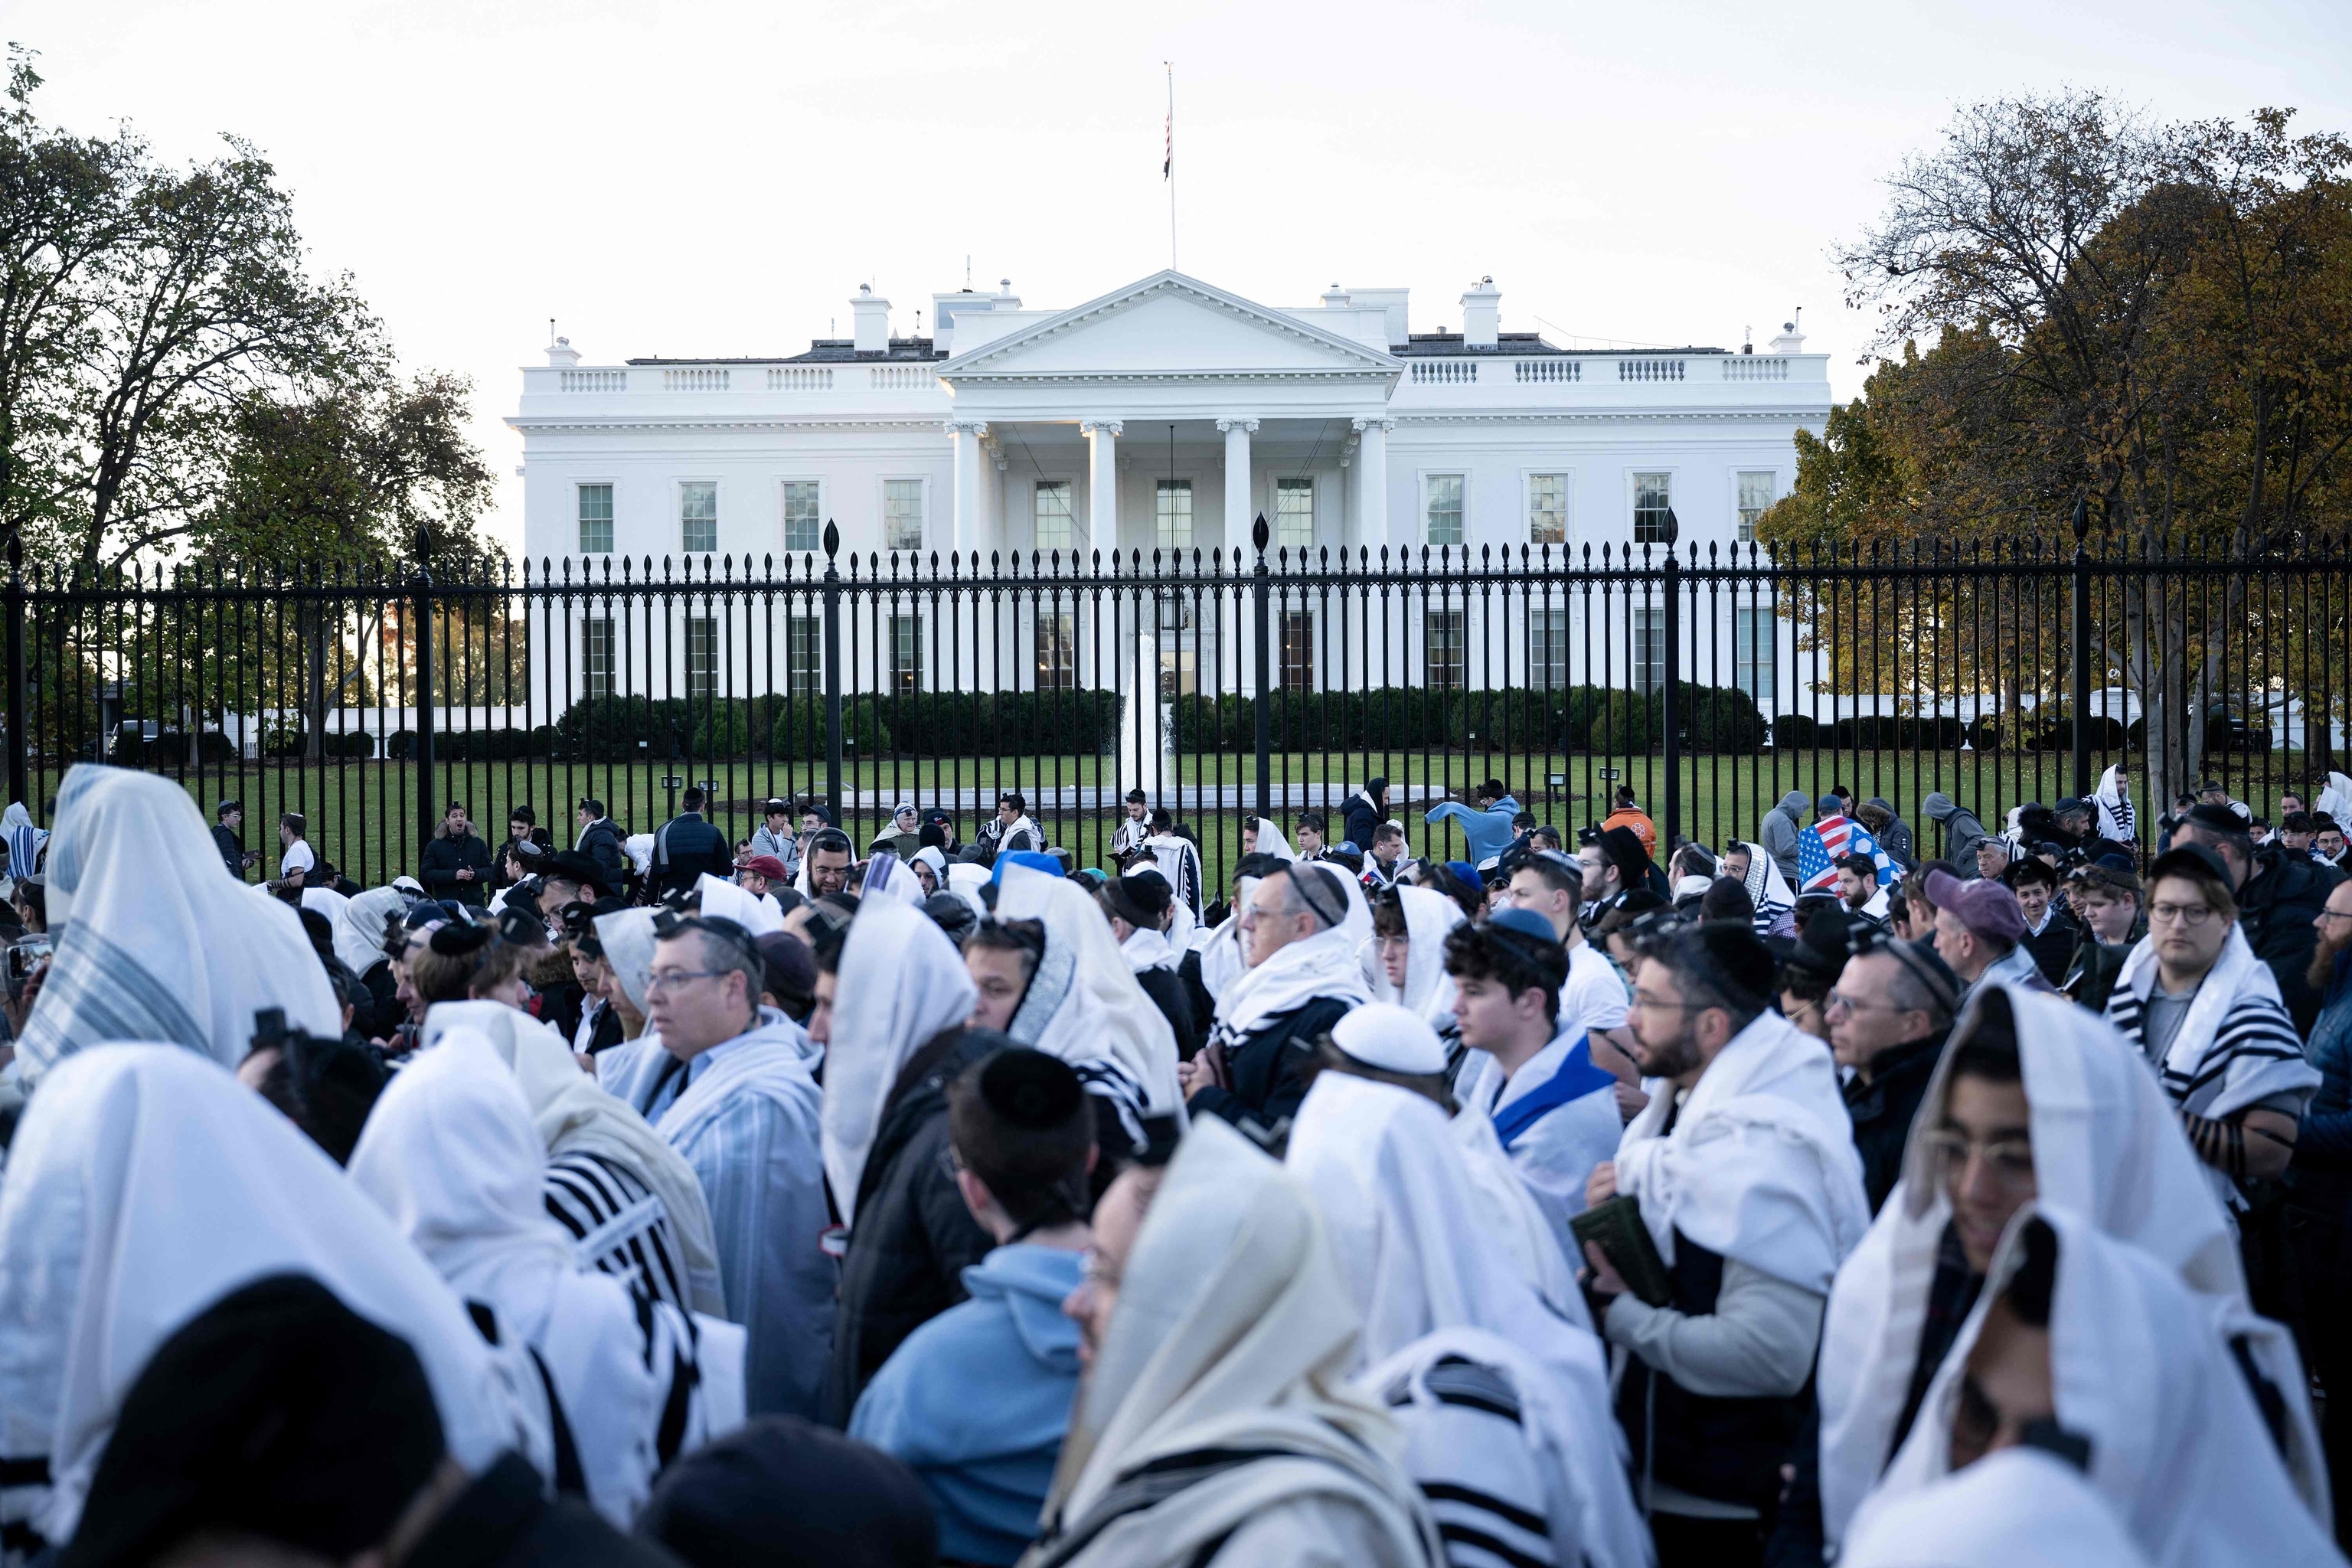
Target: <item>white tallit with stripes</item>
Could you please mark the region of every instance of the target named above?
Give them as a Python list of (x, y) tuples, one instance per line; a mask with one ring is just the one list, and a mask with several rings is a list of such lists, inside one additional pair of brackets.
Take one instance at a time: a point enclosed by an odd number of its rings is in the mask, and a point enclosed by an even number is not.
[[(2321, 1078), (2308, 1062), (2271, 969), (2254, 954), (2240, 926), (2234, 921), (2221, 954), (2202, 981), (2157, 1069), (2160, 1086), (2178, 1108), (2206, 1118), (2221, 1121), (2273, 1095), (2294, 1094), (2307, 1101)], [(2146, 1005), (2160, 976), (2153, 937), (2141, 939), (2127, 958), (2105, 1008), (2105, 1017), (2130, 1044), (2146, 1055)], [(2246, 1204), (2227, 1174), (2207, 1168), (2215, 1191), (2236, 1211)]]
[(17, 1069), (28, 1084), (75, 1051), (101, 1040), (179, 1044), (233, 1069), (249, 1051), (257, 1010), (281, 1007), (289, 1026), (331, 1038), (341, 1033), (341, 1005), (293, 908), (229, 876), (197, 809), (184, 789), (159, 775), (84, 763), (69, 769), (59, 792), (55, 832), (47, 847), (47, 920), (57, 945), (47, 977), (17, 1044)]
[(2096, 816), (2095, 834), (2098, 838), (2130, 845), (2136, 841), (2136, 810), (2123, 789), (2124, 768), (2118, 764), (2109, 766), (2101, 776), (2093, 798)]

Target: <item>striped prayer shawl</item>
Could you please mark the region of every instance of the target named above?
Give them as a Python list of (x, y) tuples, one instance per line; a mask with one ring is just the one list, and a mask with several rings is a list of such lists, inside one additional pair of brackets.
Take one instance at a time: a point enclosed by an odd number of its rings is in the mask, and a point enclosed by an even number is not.
[[(2230, 999), (2210, 1037), (2191, 1054), (2179, 1049), (2195, 1020), (2186, 1018), (2165, 1061), (2155, 1064), (2161, 1086), (2177, 1106), (2205, 1117), (2223, 1116), (2251, 1101), (2245, 1094), (2230, 1092), (2232, 1077), (2242, 1078), (2263, 1063), (2306, 1064), (2302, 1047), (2290, 1016), (2276, 996), (2244, 990)], [(2146, 997), (2119, 986), (2111, 997), (2105, 1017), (2126, 1039), (2146, 1056)], [(2225, 1098), (2233, 1102), (2226, 1110), (2215, 1109)]]
[(593, 1152), (576, 1152), (552, 1156), (547, 1163), (544, 1189), (545, 1208), (572, 1238), (581, 1264), (609, 1274), (631, 1279), (655, 1300), (675, 1307), (682, 1313), (690, 1311), (680, 1251), (660, 1199), (624, 1166)]

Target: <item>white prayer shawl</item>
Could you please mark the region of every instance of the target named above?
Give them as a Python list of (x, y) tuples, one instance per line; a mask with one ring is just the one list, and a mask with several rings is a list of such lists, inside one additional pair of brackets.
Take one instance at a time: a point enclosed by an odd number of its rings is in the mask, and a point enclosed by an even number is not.
[(1703, 897), (1712, 885), (1713, 879), (1706, 876), (1693, 875), (1684, 877), (1676, 881), (1672, 890), (1673, 899), (1678, 902), (1684, 899)]
[(687, 1087), (659, 1117), (655, 1129), (692, 1165), (706, 1194), (730, 1316), (748, 1334), (744, 1384), (750, 1413), (815, 1415), (831, 1348), (838, 1270), (820, 1245), (829, 1221), (821, 1145), (822, 1092), (814, 1075), (819, 1053), (803, 1028), (777, 1009), (761, 1007), (752, 1029), (697, 1057)]
[(408, 897), (396, 887), (371, 889), (347, 900), (334, 917), (333, 944), (335, 954), (357, 975), (364, 976), (374, 964), (387, 958), (384, 943), (389, 920), (407, 910)]
[(1444, 1560), (1433, 1523), (1399, 1465), (1402, 1435), (1388, 1414), (1347, 1385), (1344, 1371), (1354, 1357), (1359, 1322), (1309, 1194), (1299, 1182), (1216, 1118), (1201, 1118), (1183, 1139), (1150, 1206), (1126, 1268), (1119, 1301), (1076, 1408), (1045, 1510), (1045, 1540), (1024, 1562), (1056, 1561), (1054, 1538), (1089, 1531), (1088, 1513), (1124, 1479), (1155, 1460), (1203, 1449), (1272, 1450), (1299, 1458), (1266, 1458), (1239, 1466), (1111, 1521), (1067, 1560), (1088, 1568), (1151, 1568), (1192, 1563), (1204, 1545), (1224, 1538), (1235, 1562), (1312, 1562), (1311, 1552), (1379, 1568), (1427, 1568)]
[(1743, 884), (1755, 909), (1754, 926), (1759, 934), (1766, 934), (1781, 916), (1794, 909), (1795, 896), (1775, 858), (1758, 843), (1745, 842), (1734, 846), (1748, 852), (1748, 868)]
[(643, 878), (650, 873), (656, 843), (656, 836), (649, 832), (628, 836), (624, 842), (624, 849), (632, 866), (639, 877)]
[(753, 896), (747, 889), (706, 872), (699, 875), (696, 886), (700, 915), (733, 921), (755, 937), (782, 931), (782, 916), (772, 899)]
[(478, 1471), (509, 1448), (522, 1447), (543, 1466), (552, 1456), (546, 1430), (528, 1416), (528, 1365), (493, 1352), (476, 1331), (456, 1293), (315, 1143), (221, 1068), (176, 1047), (92, 1043), (50, 1073), (26, 1109), (0, 1191), (0, 1458), (48, 1461), (52, 1485), (10, 1491), (0, 1517), (27, 1521), (52, 1542), (69, 1539), (123, 1399), (160, 1344), (228, 1293), (274, 1274), (311, 1276), (359, 1314), (408, 1341), (425, 1368), (453, 1458)]
[(1054, 1055), (1077, 1069), (1091, 1089), (1131, 1107), (1139, 1121), (1129, 1131), (1140, 1136), (1139, 1117), (1181, 1111), (1184, 1098), (1177, 1072), (1177, 1046), (1168, 1019), (1139, 984), (1096, 899), (1080, 883), (1015, 864), (1002, 869), (996, 913), (1000, 920), (1038, 919), (1046, 930), (1046, 950), (1008, 1030), (1014, 1038)]
[(926, 845), (918, 849), (908, 862), (909, 869), (917, 863), (929, 868), (937, 886), (935, 890), (946, 890), (949, 885), (948, 864), (944, 852), (937, 846)]
[(1970, 1038), (1992, 994), (2005, 997), (2014, 1021), (2041, 1206), (2084, 1216), (2105, 1233), (2143, 1249), (2205, 1299), (2230, 1335), (2247, 1333), (2255, 1362), (2287, 1401), (2290, 1458), (2308, 1503), (2324, 1510), (2327, 1489), (2305, 1381), (2291, 1345), (2260, 1329), (2251, 1312), (2234, 1232), (2170, 1106), (2137, 1053), (2102, 1021), (2062, 997), (1997, 981), (1972, 992), (1920, 1104), (1898, 1181), (1864, 1238), (1841, 1269), (1825, 1312), (1818, 1383), (1822, 1515), (1827, 1538), (1836, 1542), (1883, 1468), (1909, 1387), (1941, 1237), (1952, 1210), (1922, 1133), (1939, 1125), (1949, 1094), (1952, 1051)]
[(649, 980), (656, 939), (654, 926), (656, 911), (649, 908), (632, 908), (596, 917), (593, 922), (605, 961), (635, 1011), (643, 1017), (647, 1010)]
[(2079, 1469), (2067, 1461), (2037, 1447), (2017, 1447), (1991, 1453), (1963, 1470), (1873, 1510), (1869, 1525), (1837, 1558), (1841, 1568), (2149, 1568), (2149, 1560), (2126, 1532), (2123, 1522)]
[(1438, 1017), (1452, 1016), (1452, 985), (1444, 967), (1444, 942), (1453, 930), (1466, 921), (1455, 901), (1433, 889), (1407, 886), (1395, 889), (1405, 921), (1408, 942), (1406, 981), (1402, 990), (1390, 984), (1379, 960), (1377, 937), (1368, 939), (1362, 952), (1370, 956), (1366, 973), (1372, 998), (1402, 1005), (1434, 1025)]
[(341, 1033), (341, 1004), (293, 909), (229, 876), (187, 792), (160, 775), (83, 763), (68, 770), (58, 797), (57, 829), (47, 858), (47, 921), (56, 941), (55, 957), (17, 1043), (16, 1069), (29, 1086), (70, 1053), (100, 1041), (142, 1040), (180, 1045), (233, 1068), (248, 1053), (257, 1010), (281, 1007), (289, 1026), (330, 1037)]
[(463, 1027), (445, 1032), (438, 1045), (397, 1073), (372, 1111), (350, 1161), (349, 1175), (465, 1300), (491, 1309), (504, 1341), (509, 1335), (534, 1352), (556, 1394), (577, 1448), (588, 1500), (610, 1521), (625, 1528), (645, 1500), (660, 1463), (656, 1438), (673, 1381), (694, 1379), (689, 1330), (674, 1310), (655, 1304), (642, 1331), (632, 1289), (618, 1279), (582, 1270), (568, 1235), (546, 1214), (541, 1194), (544, 1153), (519, 1088), (486, 1037)]
[(876, 852), (868, 861), (859, 889), (861, 900), (888, 899), (911, 907), (919, 907), (926, 896), (912, 872), (896, 854), (887, 850)]
[(331, 928), (350, 901), (346, 896), (331, 888), (306, 888), (300, 891), (300, 908), (314, 910), (328, 920)]
[(2339, 772), (2331, 772), (2312, 807), (2315, 812), (2333, 816), (2342, 825), (2352, 819), (2352, 777)]
[(2095, 834), (2097, 838), (2129, 845), (2136, 841), (2136, 812), (2133, 805), (2124, 793), (2122, 783), (2124, 770), (2121, 764), (2109, 766), (2101, 776), (2093, 798), (2096, 817)]
[(991, 911), (980, 890), (991, 882), (992, 868), (972, 863), (958, 861), (950, 865), (943, 885), (944, 889), (951, 892), (963, 900), (978, 921), (990, 918)]
[(1258, 879), (1244, 877), (1236, 879), (1233, 913), (1227, 920), (1199, 933), (1195, 940), (1200, 956), (1199, 969), (1202, 985), (1213, 1000), (1218, 1000), (1248, 971), (1242, 947), (1238, 910), (1246, 905), (1249, 889), (1255, 887)]
[(1961, 1379), (1988, 1313), (2023, 1262), (2025, 1228), (2037, 1215), (2057, 1234), (2058, 1249), (2048, 1327), (2054, 1416), (2062, 1427), (2090, 1441), (2089, 1482), (2119, 1515), (2128, 1534), (2159, 1568), (2240, 1568), (2243, 1564), (2343, 1563), (2326, 1528), (2298, 1496), (2237, 1365), (2212, 1327), (2204, 1305), (2168, 1268), (2141, 1249), (2106, 1236), (2078, 1214), (2027, 1204), (2011, 1220), (1976, 1303), (1926, 1394), (1911, 1433), (1853, 1521), (1856, 1535), (1872, 1533), (1877, 1513), (1948, 1476), (1951, 1426)]
[(1177, 953), (1166, 935), (1159, 931), (1138, 927), (1132, 930), (1127, 939), (1118, 945), (1131, 971), (1138, 975), (1153, 969), (1175, 970), (1178, 962)]
[[(37, 874), (39, 850), (50, 835), (35, 826), (23, 802), (11, 802), (0, 816), (0, 833), (5, 833), (9, 851), (8, 872), (11, 880)], [(216, 848), (214, 856), (217, 862), (220, 858)]]
[(1758, 1016), (1715, 1058), (1691, 1090), (1670, 1133), (1658, 1135), (1674, 1101), (1670, 1091), (1657, 1092), (1624, 1131), (1615, 1163), (1617, 1190), (1634, 1196), (1664, 1260), (1673, 1263), (1677, 1229), (1699, 1246), (1804, 1289), (1826, 1295), (1839, 1266), (1871, 1223), (1859, 1160), (1831, 1057), (1822, 1043), (1769, 1012)]
[[(1637, 1566), (1646, 1562), (1645, 1533), (1626, 1478), (1622, 1439), (1612, 1414), (1606, 1352), (1590, 1327), (1568, 1322), (1551, 1312), (1525, 1282), (1493, 1227), (1482, 1223), (1478, 1194), (1442, 1110), (1413, 1091), (1345, 1073), (1320, 1074), (1298, 1110), (1285, 1163), (1314, 1194), (1327, 1237), (1363, 1321), (1357, 1366), (1384, 1362), (1436, 1331), (1465, 1329), (1488, 1332), (1512, 1353), (1480, 1358), (1510, 1374), (1534, 1447), (1549, 1457), (1559, 1559)], [(1388, 1380), (1374, 1374), (1360, 1385), (1376, 1393)]]
[(1255, 825), (1255, 853), (1268, 855), (1286, 863), (1296, 863), (1299, 858), (1274, 819), (1261, 816), (1253, 819)]
[(1556, 1314), (1580, 1326), (1590, 1326), (1589, 1308), (1552, 1224), (1500, 1143), (1490, 1115), (1465, 1106), (1448, 1121), (1452, 1137), (1465, 1157), (1466, 1173), (1479, 1194), (1479, 1211), (1492, 1217), (1497, 1236), (1515, 1266), (1542, 1302)]
[[(420, 1049), (429, 1050), (452, 1028), (479, 1031), (513, 1073), (548, 1156), (591, 1153), (629, 1171), (657, 1201), (657, 1212), (640, 1217), (640, 1229), (664, 1221), (679, 1251), (689, 1306), (695, 1311), (723, 1319), (727, 1315), (710, 1218), (703, 1193), (692, 1168), (633, 1106), (583, 1074), (555, 1029), (515, 1009), (491, 1000), (435, 1003), (427, 1011), (419, 1036)], [(625, 1244), (632, 1232), (605, 1230), (594, 1241), (600, 1253)], [(605, 1057), (640, 1044), (614, 1047)]]
[(1345, 893), (1348, 910), (1340, 923), (1292, 942), (1239, 975), (1217, 996), (1216, 1028), (1229, 1039), (1252, 1032), (1272, 1017), (1290, 1012), (1318, 997), (1335, 997), (1354, 1007), (1372, 999), (1355, 954), (1370, 930), (1370, 913), (1355, 879), (1309, 867), (1295, 874), (1322, 877), (1335, 893)]
[(1199, 921), (1204, 897), (1204, 882), (1199, 848), (1191, 840), (1173, 833), (1151, 836), (1143, 842), (1157, 868), (1171, 885), (1173, 908), (1170, 936), (1171, 943), (1179, 952), (1187, 950)]
[[(1549, 1087), (1563, 1071), (1591, 1077), (1593, 1087), (1540, 1114), (1504, 1148), (1496, 1131), (1496, 1143), (1552, 1233), (1557, 1247), (1570, 1258), (1581, 1258), (1581, 1250), (1570, 1229), (1571, 1219), (1585, 1209), (1585, 1189), (1593, 1167), (1614, 1157), (1626, 1129), (1615, 1100), (1615, 1080), (1591, 1065), (1588, 1030), (1578, 1022), (1563, 1015), (1550, 1041), (1506, 1079), (1499, 1063), (1487, 1052), (1474, 1049), (1466, 1058), (1455, 1083), (1455, 1098), (1465, 1110), (1486, 1119), (1492, 1129), (1494, 1119), (1528, 1097)], [(1579, 1046), (1587, 1047), (1581, 1062), (1574, 1058)]]
[(858, 1184), (891, 1088), (907, 1061), (942, 1031), (964, 1024), (977, 1002), (977, 992), (962, 957), (935, 922), (912, 907), (892, 901), (862, 902), (843, 944), (825, 1067), (823, 1144), (824, 1170), (844, 1224), (854, 1225)]

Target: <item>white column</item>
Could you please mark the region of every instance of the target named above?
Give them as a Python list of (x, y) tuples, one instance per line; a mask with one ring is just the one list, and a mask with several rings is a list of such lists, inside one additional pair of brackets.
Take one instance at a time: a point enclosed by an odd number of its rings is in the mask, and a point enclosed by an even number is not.
[(1382, 416), (1354, 419), (1351, 426), (1360, 437), (1360, 448), (1356, 457), (1360, 542), (1377, 552), (1383, 543), (1398, 547), (1412, 542), (1409, 531), (1400, 538), (1391, 539), (1388, 514), (1388, 478), (1386, 437), (1394, 422)]
[(957, 418), (944, 422), (954, 446), (954, 549), (960, 553), (972, 553), (982, 549), (983, 528), (981, 513), (981, 473), (982, 458), (981, 441), (988, 427), (983, 420)]
[(1254, 418), (1229, 417), (1217, 419), (1216, 426), (1225, 437), (1223, 546), (1231, 552), (1250, 549), (1254, 524), (1253, 509), (1252, 437), (1261, 422)]
[(1080, 421), (1080, 432), (1087, 438), (1090, 449), (1088, 531), (1090, 550), (1113, 551), (1118, 548), (1117, 440), (1124, 426), (1118, 419), (1090, 419)]

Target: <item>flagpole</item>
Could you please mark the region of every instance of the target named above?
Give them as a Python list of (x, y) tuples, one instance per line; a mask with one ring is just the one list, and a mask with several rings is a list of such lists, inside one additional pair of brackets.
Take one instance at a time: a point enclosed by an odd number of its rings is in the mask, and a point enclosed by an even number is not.
[(1176, 189), (1173, 180), (1172, 135), (1173, 105), (1172, 91), (1172, 62), (1163, 61), (1167, 73), (1168, 102), (1165, 171), (1169, 188), (1171, 222), (1171, 270), (1177, 270), (1177, 236)]

